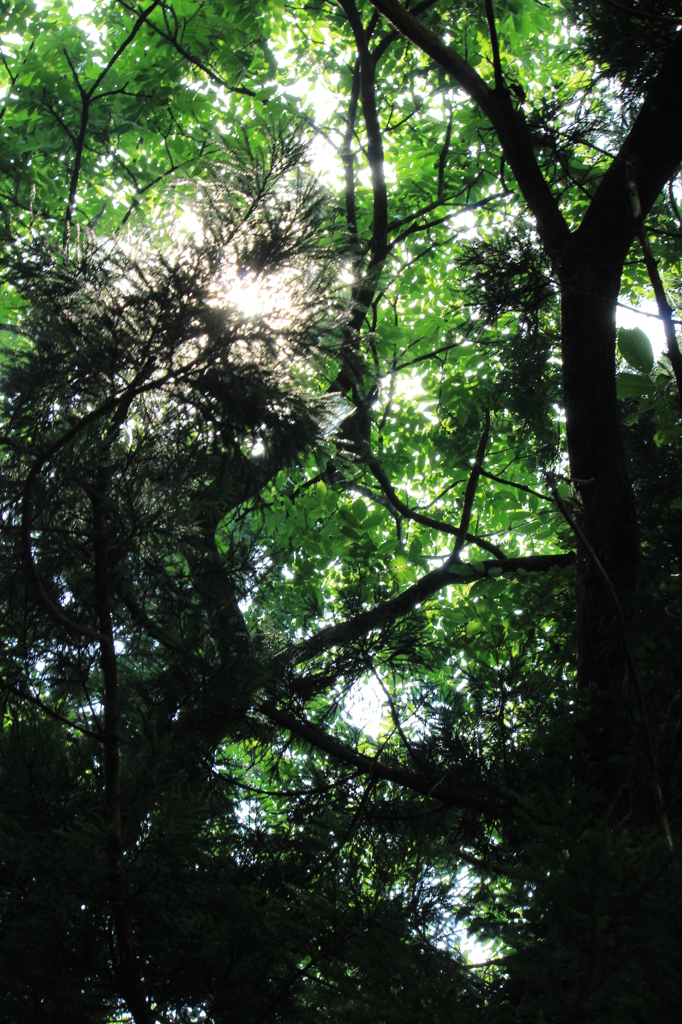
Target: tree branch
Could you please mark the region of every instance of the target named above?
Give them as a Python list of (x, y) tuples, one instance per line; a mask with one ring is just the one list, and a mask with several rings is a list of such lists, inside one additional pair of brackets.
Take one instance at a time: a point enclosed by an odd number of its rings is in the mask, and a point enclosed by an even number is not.
[[(344, 646), (357, 640), (397, 619), (407, 615), (447, 586), (471, 583), (475, 575), (497, 577), (506, 573), (530, 572), (543, 572), (555, 567), (567, 567), (575, 562), (575, 554), (570, 552), (553, 555), (534, 555), (483, 562), (477, 566), (475, 572), (468, 576), (457, 575), (452, 571), (459, 561), (451, 554), (441, 566), (424, 575), (419, 581), (394, 598), (381, 603), (344, 622), (323, 628), (285, 654), (285, 660), (295, 663), (305, 662), (337, 646)], [(465, 569), (466, 563), (460, 563)]]
[(27, 477), (24, 487), (22, 499), (21, 524), (21, 532), (24, 550), (24, 555), (27, 566), (42, 602), (54, 619), (68, 630), (82, 637), (101, 643), (106, 643), (108, 639), (98, 631), (77, 622), (65, 614), (59, 605), (52, 600), (44, 589), (32, 552), (31, 530), (32, 520), (32, 495), (38, 475), (47, 458), (47, 455), (35, 462)]
[(65, 218), (63, 237), (63, 245), (68, 246), (71, 226), (82, 162), (83, 151), (85, 144), (89, 115), (90, 97), (81, 91), (81, 115), (79, 133), (75, 141), (75, 152), (70, 181)]
[[(490, 423), (488, 412), (476, 456), (466, 489), (462, 514), (453, 551), (441, 567), (427, 574), (414, 585), (395, 598), (382, 603), (344, 623), (324, 628), (312, 637), (304, 641), (294, 649), (293, 658), (295, 662), (309, 660), (334, 646), (348, 644), (372, 631), (380, 629), (390, 622), (409, 613), (441, 589), (453, 583), (452, 567), (460, 562), (460, 555), (465, 542), (481, 466), (488, 440)], [(516, 569), (505, 570), (505, 566), (516, 561), (512, 560), (492, 562), (490, 568), (494, 567), (495, 574)]]
[(557, 263), (570, 236), (570, 231), (536, 159), (531, 135), (523, 111), (515, 109), (506, 89), (491, 89), (472, 67), (459, 54), (453, 47), (446, 45), (438, 35), (428, 28), (396, 0), (371, 0), (372, 4), (409, 40), (430, 57), (456, 82), (479, 107), (494, 128), (508, 164), (515, 176), (520, 189), (536, 221), (538, 232), (552, 261)]
[[(105, 850), (110, 903), (115, 926), (119, 958), (116, 972), (121, 992), (136, 1024), (153, 1024), (153, 1014), (144, 992), (136, 950), (132, 916), (125, 890), (124, 847), (122, 835), (120, 777), (120, 748), (119, 743), (120, 715), (116, 656), (111, 612), (108, 562), (109, 558), (105, 519), (104, 495), (99, 493), (91, 493), (94, 557), (95, 609), (97, 614), (100, 634), (100, 659), (104, 684), (104, 733), (103, 737), (105, 789), (104, 798)], [(107, 483), (105, 472), (98, 471), (99, 485), (104, 489)]]
[(359, 62), (355, 61), (347, 114), (346, 129), (341, 150), (341, 156), (344, 168), (344, 193), (347, 229), (354, 244), (358, 245), (357, 214), (355, 192), (355, 159), (352, 149), (360, 88), (360, 75)]
[(438, 166), (437, 193), (437, 201), (443, 204), (445, 187), (445, 172), (448, 154), (451, 141), (453, 125), (453, 110), (450, 106), (450, 112), (443, 146), (439, 155)]
[[(173, 34), (168, 24), (166, 33), (157, 25), (150, 21), (149, 28), (172, 46), (182, 56), (187, 60), (189, 64), (196, 67), (204, 73), (213, 84), (219, 86), (232, 93), (254, 97), (256, 92), (244, 86), (231, 86), (199, 58), (195, 57), (190, 51), (186, 50), (177, 37), (177, 34)], [(135, 6), (123, 0), (118, 0), (118, 3), (131, 13), (135, 10)]]
[(118, 409), (116, 421), (120, 425), (134, 397), (156, 387), (161, 387), (169, 378), (169, 374), (159, 380), (148, 381), (141, 383), (150, 372), (151, 367), (141, 368), (132, 384), (121, 394), (107, 399), (76, 423), (40, 454), (36, 457), (24, 484), (21, 505), (21, 532), (25, 560), (30, 574), (33, 579), (42, 602), (55, 619), (59, 623), (70, 631), (101, 644), (107, 639), (98, 631), (78, 623), (65, 614), (61, 608), (51, 599), (45, 590), (32, 554), (31, 530), (32, 526), (32, 495), (39, 474), (45, 463), (90, 425), (114, 410)]
[(647, 90), (645, 99), (624, 143), (601, 180), (580, 226), (574, 236), (577, 247), (582, 250), (587, 244), (596, 260), (617, 266), (623, 263), (637, 232), (632, 205), (629, 180), (634, 181), (640, 204), (642, 217), (646, 217), (659, 193), (676, 172), (682, 159), (682, 49), (682, 32), (677, 32), (659, 72)]
[(486, 18), (488, 23), (493, 59), (495, 89), (501, 92), (506, 89), (502, 72), (499, 44), (495, 22), (492, 0), (485, 0), (485, 4)]
[(127, 37), (122, 42), (118, 48), (112, 55), (91, 87), (88, 91), (87, 95), (91, 99), (98, 88), (115, 63), (130, 45), (151, 14), (160, 4), (160, 0), (153, 0), (149, 7), (142, 11), (140, 13)]
[(533, 495), (545, 501), (552, 501), (547, 495), (528, 486), (523, 484), (514, 482), (497, 475), (481, 469), (480, 475), (502, 484), (525, 492)]
[(355, 767), (375, 780), (379, 779), (397, 784), (448, 806), (484, 813), (497, 818), (514, 816), (512, 805), (502, 801), (498, 803), (448, 785), (446, 776), (436, 780), (404, 769), (381, 764), (376, 757), (371, 757), (354, 750), (335, 739), (314, 724), (299, 718), (267, 701), (262, 701), (256, 708), (266, 717), (284, 728), (312, 746), (341, 762)]
[[(459, 536), (459, 527), (440, 521), (411, 508), (402, 501), (393, 487), (388, 477), (377, 460), (371, 459), (366, 462), (368, 467), (378, 482), (385, 496), (397, 511), (406, 518), (425, 526), (453, 536)], [(467, 533), (466, 537), (467, 543), (473, 543), (501, 559), (505, 559), (505, 553), (501, 548), (475, 535)]]
[[(388, 32), (380, 41), (373, 52), (373, 58), (376, 66), (386, 52), (391, 44), (400, 37), (400, 33), (395, 29)], [(419, 15), (435, 5), (438, 0), (423, 0), (411, 9), (410, 13), (414, 16)]]
[(654, 292), (660, 317), (664, 324), (668, 354), (677, 383), (679, 400), (682, 408), (682, 357), (676, 335), (673, 311), (668, 301), (656, 261), (651, 250), (634, 177), (628, 179), (631, 196), (632, 206), (637, 228), (637, 232), (643, 252), (644, 260)]
[(459, 560), (459, 556), (466, 540), (476, 490), (489, 437), (490, 425), (490, 413), (486, 409), (484, 426), (474, 463), (467, 485), (465, 493), (462, 515), (454, 549), (451, 558), (453, 562)]
[(29, 693), (24, 693), (12, 687), (6, 687), (0, 684), (1, 689), (10, 696), (14, 696), (19, 700), (25, 700), (37, 707), (41, 712), (64, 725), (81, 733), (91, 738), (100, 740), (102, 735), (101, 729), (95, 732), (85, 727), (61, 714), (46, 704), (39, 698)]
[(377, 271), (384, 263), (387, 253), (388, 204), (384, 170), (384, 155), (382, 133), (376, 103), (375, 65), (369, 48), (365, 31), (354, 0), (338, 0), (349, 22), (357, 46), (362, 107), (368, 141), (368, 154), (373, 196), (373, 226), (369, 265), (356, 297), (359, 308), (354, 318), (354, 328), (360, 327), (376, 289)]
[(66, 210), (63, 240), (65, 246), (68, 242), (80, 174), (89, 118), (89, 109), (94, 94), (117, 60), (132, 42), (142, 26), (147, 20), (153, 11), (159, 4), (160, 0), (155, 0), (150, 6), (140, 13), (127, 37), (123, 41), (104, 67), (89, 90), (85, 90), (79, 80), (66, 50), (65, 54), (81, 97), (81, 115), (79, 133), (75, 143), (75, 151)]

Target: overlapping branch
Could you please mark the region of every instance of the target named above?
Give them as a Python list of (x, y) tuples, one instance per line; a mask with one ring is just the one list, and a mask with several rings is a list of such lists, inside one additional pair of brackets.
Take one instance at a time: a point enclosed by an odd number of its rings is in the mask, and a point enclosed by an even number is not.
[[(452, 571), (461, 561), (461, 552), (468, 539), (468, 530), (477, 486), (488, 441), (490, 426), (489, 413), (486, 419), (466, 489), (459, 526), (456, 529), (454, 548), (442, 565), (428, 573), (396, 597), (382, 602), (344, 622), (323, 628), (287, 652), (286, 659), (289, 663), (301, 663), (316, 657), (337, 646), (346, 646), (371, 633), (383, 628), (393, 621), (410, 613), (441, 590), (456, 582), (463, 582)], [(478, 568), (482, 575), (497, 575), (516, 572), (520, 569), (527, 571), (542, 571), (557, 566), (565, 566), (574, 562), (573, 552), (567, 554), (526, 556), (519, 558), (500, 558), (482, 563)]]
[(508, 91), (500, 82), (496, 88), (490, 88), (472, 66), (451, 46), (445, 44), (442, 39), (396, 0), (371, 0), (373, 6), (387, 18), (401, 34), (434, 60), (466, 93), (489, 120), (497, 135), (507, 162), (515, 176), (520, 189), (536, 221), (539, 234), (551, 259), (557, 262), (570, 236), (569, 229), (536, 159), (531, 135), (523, 112), (514, 107)]
[[(386, 474), (377, 460), (371, 459), (366, 463), (380, 485), (383, 493), (394, 509), (406, 518), (425, 526), (446, 534), (457, 536), (459, 532), (459, 526), (436, 519), (408, 506), (399, 497)], [(466, 541), (480, 547), (502, 560), (506, 557), (504, 551), (496, 545), (476, 535), (466, 532)]]
[(160, 5), (160, 0), (154, 0), (148, 7), (140, 12), (129, 33), (107, 62), (89, 89), (84, 88), (66, 50), (65, 56), (73, 75), (75, 83), (81, 97), (81, 115), (78, 135), (75, 141), (75, 150), (65, 217), (64, 236), (64, 245), (68, 241), (76, 197), (87, 133), (91, 105), (96, 98), (95, 94), (109, 72), (120, 57), (131, 44), (152, 13)]
[(513, 804), (501, 798), (495, 801), (449, 784), (446, 775), (436, 779), (400, 767), (383, 764), (375, 757), (371, 757), (343, 744), (317, 726), (267, 701), (262, 701), (257, 709), (269, 719), (317, 749), (345, 764), (352, 765), (375, 780), (388, 781), (449, 806), (483, 813), (495, 818), (510, 817), (514, 814)]

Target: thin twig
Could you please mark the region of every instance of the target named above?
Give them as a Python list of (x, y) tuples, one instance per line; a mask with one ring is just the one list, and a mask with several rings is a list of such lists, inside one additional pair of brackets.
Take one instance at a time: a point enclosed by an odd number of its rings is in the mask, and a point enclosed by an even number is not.
[(490, 412), (486, 409), (484, 419), (484, 426), (471, 474), (466, 488), (462, 515), (455, 545), (451, 558), (453, 562), (458, 561), (461, 551), (465, 544), (476, 490), (488, 442), (490, 430)]
[(528, 486), (523, 484), (508, 480), (497, 475), (481, 469), (480, 475), (500, 483), (533, 495), (545, 501), (552, 501), (547, 495)]
[(505, 85), (501, 65), (499, 43), (496, 28), (492, 0), (485, 0), (485, 4), (486, 18), (488, 23), (493, 59), (495, 89), (501, 91), (505, 89)]
[(29, 693), (22, 692), (13, 688), (8, 688), (2, 687), (5, 692), (22, 700), (25, 700), (37, 707), (41, 712), (54, 719), (62, 724), (83, 734), (91, 738), (99, 739), (102, 734), (102, 730), (95, 732), (64, 716), (46, 704), (39, 698)]

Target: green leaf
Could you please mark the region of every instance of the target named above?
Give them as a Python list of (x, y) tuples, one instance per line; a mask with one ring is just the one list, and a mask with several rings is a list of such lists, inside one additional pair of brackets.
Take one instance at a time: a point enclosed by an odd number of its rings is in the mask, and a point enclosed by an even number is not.
[(412, 539), (409, 549), (409, 556), (411, 561), (417, 561), (421, 558), (423, 549), (422, 541), (418, 538)]
[(352, 513), (359, 522), (363, 522), (367, 515), (367, 505), (360, 497), (353, 502), (352, 507)]
[(654, 365), (654, 358), (652, 346), (648, 336), (638, 327), (629, 329), (620, 328), (618, 332), (618, 347), (621, 354), (629, 365), (643, 373), (650, 373)]
[(655, 383), (644, 375), (625, 372), (619, 374), (616, 380), (616, 384), (617, 396), (622, 399), (631, 398), (635, 398), (652, 393), (655, 389)]
[(339, 506), (338, 512), (341, 519), (355, 530), (360, 529), (360, 521), (350, 510), (343, 506)]

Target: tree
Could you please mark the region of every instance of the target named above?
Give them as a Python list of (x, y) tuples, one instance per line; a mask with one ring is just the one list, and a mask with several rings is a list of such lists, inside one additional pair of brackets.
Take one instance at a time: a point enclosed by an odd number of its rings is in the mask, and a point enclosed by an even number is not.
[[(680, 220), (673, 178), (681, 158), (677, 15), (670, 5), (463, 5), (343, 0), (338, 4), (106, 4), (78, 23), (64, 6), (14, 6), (6, 18), (2, 190), (5, 202), (3, 423), (4, 699), (2, 777), (4, 976), (11, 979), (5, 1019), (231, 1020), (671, 1020), (679, 989), (679, 871), (670, 836), (679, 833), (679, 359), (674, 320)], [(668, 355), (655, 363), (645, 335), (615, 331), (618, 295), (635, 302), (652, 287), (667, 327)], [(304, 168), (299, 131), (314, 131), (336, 146), (344, 176), (319, 191)], [(384, 711), (376, 736), (353, 726), (348, 700), (373, 686)], [(336, 99), (328, 120), (286, 91), (306, 77)], [(486, 964), (474, 968), (459, 946), (460, 923), (487, 942)], [(191, 204), (204, 228), (181, 244), (172, 220)]]

